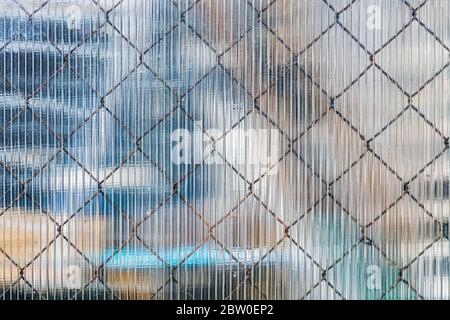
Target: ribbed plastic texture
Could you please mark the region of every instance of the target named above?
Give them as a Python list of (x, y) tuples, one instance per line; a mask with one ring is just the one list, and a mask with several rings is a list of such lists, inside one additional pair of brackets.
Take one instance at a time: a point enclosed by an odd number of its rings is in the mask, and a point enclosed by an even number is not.
[(450, 119), (450, 0), (0, 0), (0, 299), (448, 299), (450, 295), (449, 229)]

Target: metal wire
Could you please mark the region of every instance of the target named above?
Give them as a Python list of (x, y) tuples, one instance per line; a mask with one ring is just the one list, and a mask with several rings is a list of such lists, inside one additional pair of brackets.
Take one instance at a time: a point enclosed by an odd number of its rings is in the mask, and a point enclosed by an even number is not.
[(448, 81), (450, 42), (448, 23), (450, 4), (445, 0), (149, 0), (0, 0), (0, 105), (0, 261), (0, 299), (448, 299), (450, 295), (448, 221), (450, 172)]

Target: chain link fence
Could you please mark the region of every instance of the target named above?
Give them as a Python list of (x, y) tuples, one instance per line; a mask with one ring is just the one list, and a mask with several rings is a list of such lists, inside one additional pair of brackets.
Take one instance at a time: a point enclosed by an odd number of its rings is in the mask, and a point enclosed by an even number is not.
[(449, 3), (445, 0), (196, 0), (152, 1), (136, 0), (0, 0), (0, 46), (0, 149), (0, 298), (5, 299), (449, 299), (449, 113), (448, 68), (450, 60)]

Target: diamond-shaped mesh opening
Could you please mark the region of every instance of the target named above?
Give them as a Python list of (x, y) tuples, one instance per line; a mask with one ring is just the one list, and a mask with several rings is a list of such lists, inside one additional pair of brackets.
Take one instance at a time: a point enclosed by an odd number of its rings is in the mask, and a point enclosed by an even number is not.
[(361, 243), (354, 248), (333, 267), (326, 272), (326, 276), (328, 280), (338, 292), (340, 292), (345, 299), (368, 299), (370, 300), (379, 299), (397, 282), (398, 271), (395, 265), (384, 257), (382, 253), (373, 246), (366, 243)]
[[(174, 5), (172, 1), (156, 1), (154, 0), (141, 2), (129, 0), (118, 1), (113, 11), (108, 16), (108, 22), (122, 34), (124, 39), (128, 42), (140, 52), (144, 52), (156, 43), (167, 33), (180, 22), (180, 17), (178, 8)], [(137, 16), (135, 12), (141, 12)], [(145, 33), (140, 31), (145, 29)]]
[(260, 112), (254, 110), (248, 115), (223, 137), (217, 141), (216, 150), (246, 181), (251, 183), (255, 182), (265, 175), (275, 174), (279, 163), (283, 158), (287, 152), (288, 142), (282, 132), (268, 119)]
[[(437, 233), (435, 220), (415, 202), (410, 197), (406, 196), (390, 209), (381, 217), (373, 225), (367, 232), (372, 237), (374, 242), (382, 249), (391, 260), (396, 262), (401, 267), (406, 266), (440, 235)], [(421, 241), (413, 241), (415, 237), (420, 237)]]
[(304, 160), (311, 168), (318, 175), (327, 182), (331, 182), (337, 178), (359, 160), (364, 152), (364, 147), (363, 142), (358, 133), (354, 131), (352, 127), (341, 119), (336, 113), (330, 111), (322, 118), (296, 142), (295, 149), (300, 159)]
[[(374, 53), (379, 50), (387, 43), (391, 40), (410, 22), (411, 16), (411, 11), (402, 0), (394, 0), (384, 4), (382, 0), (361, 0), (352, 5), (349, 9), (343, 12), (339, 19), (344, 27), (355, 35), (359, 41), (369, 52)], [(365, 16), (365, 19), (361, 19), (360, 16)]]
[(198, 32), (202, 35), (202, 36), (218, 53), (222, 53), (228, 49), (244, 35), (247, 30), (252, 27), (256, 19), (257, 14), (246, 0), (241, 0), (225, 2), (215, 0), (211, 1), (207, 0), (201, 0), (184, 13), (184, 20)]
[(196, 169), (193, 173), (180, 183), (178, 192), (183, 199), (190, 203), (199, 215), (211, 226), (213, 226), (220, 221), (244, 199), (248, 193), (248, 186), (245, 180), (236, 173), (218, 154), (207, 157), (204, 163)]
[(339, 259), (351, 250), (353, 246), (357, 244), (362, 235), (361, 230), (357, 223), (336, 203), (329, 198), (325, 198), (301, 218), (289, 231), (290, 237), (301, 247), (324, 269), (334, 264)]
[[(293, 52), (297, 54), (304, 50), (309, 46), (324, 32), (335, 22), (335, 14), (329, 7), (325, 1), (310, 1), (282, 0), (275, 2), (271, 5), (265, 11), (263, 16), (268, 25), (283, 41)], [(297, 34), (302, 34), (302, 37), (298, 37)]]
[(396, 203), (403, 193), (402, 184), (400, 180), (383, 165), (383, 163), (376, 158), (370, 152), (361, 157), (363, 158), (349, 170), (338, 180), (332, 185), (333, 189), (334, 197), (342, 206), (348, 210), (350, 215), (363, 226), (370, 224), (376, 219), (386, 212), (390, 207)]
[(203, 129), (210, 132), (215, 138), (219, 138), (236, 125), (253, 109), (253, 102), (250, 96), (231, 75), (226, 72), (221, 65), (217, 67), (189, 92), (183, 100), (182, 106), (192, 119)]
[(267, 90), (262, 95), (259, 101), (261, 110), (275, 123), (289, 137), (293, 139), (304, 133), (316, 121), (321, 118), (329, 106), (327, 97), (322, 91), (311, 79), (299, 65), (292, 65), (288, 64), (281, 68), (283, 72)]
[[(442, 138), (434, 128), (434, 127), (422, 119), (419, 114), (412, 109), (408, 109), (404, 114), (377, 137), (373, 142), (373, 148), (377, 154), (381, 157), (394, 172), (406, 181), (412, 178), (424, 168), (433, 163), (445, 147)], [(412, 134), (413, 131), (418, 134)]]
[(217, 57), (215, 53), (186, 23), (182, 22), (173, 29), (144, 55), (144, 60), (154, 72), (163, 79), (172, 88), (180, 95), (185, 93), (191, 86), (209, 73), (216, 63)]
[[(375, 58), (378, 64), (409, 94), (414, 94), (442, 68), (448, 63), (448, 51), (423, 27), (416, 21), (414, 21), (381, 51)], [(420, 45), (410, 40), (415, 38), (420, 39)], [(423, 62), (427, 62), (427, 67), (423, 67)]]
[[(258, 23), (245, 36), (226, 53), (221, 58), (221, 62), (227, 70), (233, 74), (242, 84), (251, 95), (256, 98), (276, 77), (279, 68), (291, 60), (291, 53), (283, 46), (263, 23)], [(258, 52), (262, 54), (254, 54)]]
[[(337, 96), (362, 74), (369, 64), (369, 56), (355, 41), (341, 26), (335, 25), (300, 56), (300, 63), (305, 69), (310, 70), (311, 75), (330, 96)], [(324, 63), (314, 63), (310, 65), (312, 61), (321, 61)]]
[(354, 85), (336, 100), (336, 108), (352, 125), (356, 127), (363, 136), (367, 139), (372, 138), (398, 117), (408, 105), (408, 99), (396, 85), (376, 67), (371, 67)]
[(114, 92), (105, 99), (105, 105), (114, 115), (120, 123), (126, 127), (134, 137), (141, 137), (150, 132), (173, 108), (177, 102), (175, 97), (169, 87), (162, 81), (149, 69), (145, 65), (141, 65), (129, 75)]
[(273, 247), (277, 245), (278, 241), (284, 236), (284, 227), (277, 217), (260, 203), (253, 197), (249, 197), (241, 204), (228, 216), (221, 221), (213, 230), (216, 239), (232, 252), (235, 257), (242, 263), (256, 262)]
[[(279, 220), (287, 226), (290, 226), (303, 216), (316, 204), (326, 193), (325, 185), (310, 169), (305, 162), (301, 162), (295, 154), (289, 153), (283, 161), (279, 163), (266, 175), (254, 184), (254, 193), (264, 205), (268, 207)], [(307, 184), (311, 187), (305, 190), (298, 187), (302, 182)], [(271, 192), (272, 188), (283, 190), (281, 194), (275, 194)], [(286, 188), (286, 184), (292, 187)]]

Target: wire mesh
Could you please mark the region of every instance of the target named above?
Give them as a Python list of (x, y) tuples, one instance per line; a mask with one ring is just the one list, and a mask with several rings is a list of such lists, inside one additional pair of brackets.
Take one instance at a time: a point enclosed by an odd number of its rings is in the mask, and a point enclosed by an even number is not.
[(0, 299), (449, 299), (449, 240), (448, 236), (450, 156), (449, 149), (449, 1), (441, 0), (0, 0)]

